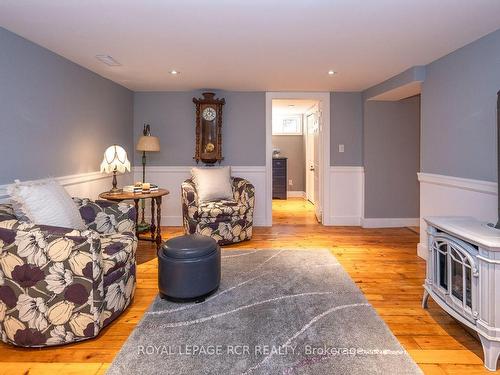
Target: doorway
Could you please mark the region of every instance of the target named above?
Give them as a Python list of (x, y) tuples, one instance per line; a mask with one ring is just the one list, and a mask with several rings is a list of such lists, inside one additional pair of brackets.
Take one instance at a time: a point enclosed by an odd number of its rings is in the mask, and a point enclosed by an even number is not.
[[(287, 169), (285, 182), (287, 191), (287, 198), (296, 199), (301, 199), (306, 203), (313, 204), (316, 220), (324, 225), (330, 225), (330, 203), (329, 194), (330, 178), (329, 174), (330, 156), (330, 93), (295, 92), (291, 93), (281, 92), (267, 92), (266, 97), (266, 221), (268, 225), (272, 225), (273, 189), (273, 162), (282, 166), (282, 162), (277, 163), (273, 156), (281, 156), (288, 165), (289, 159), (293, 163), (294, 175), (296, 177), (299, 164), (302, 170), (302, 178), (289, 178), (290, 174)], [(286, 136), (291, 139), (295, 135), (294, 150), (283, 153), (282, 149), (287, 142)], [(273, 134), (273, 120), (276, 125), (278, 116), (282, 135)], [(303, 162), (297, 162), (299, 153)], [(280, 116), (277, 115), (276, 108), (280, 108)], [(300, 143), (296, 140), (300, 137)], [(297, 116), (292, 119), (292, 115)]]

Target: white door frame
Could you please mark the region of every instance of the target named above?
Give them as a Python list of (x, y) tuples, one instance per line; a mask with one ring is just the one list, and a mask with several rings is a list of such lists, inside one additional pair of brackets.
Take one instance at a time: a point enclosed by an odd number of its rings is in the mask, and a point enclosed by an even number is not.
[(330, 220), (330, 180), (329, 176), (330, 162), (330, 92), (266, 92), (266, 205), (265, 203), (266, 211), (265, 216), (267, 226), (272, 226), (272, 99), (307, 99), (320, 101), (321, 120), (320, 133), (320, 187), (319, 185), (322, 214), (322, 225), (331, 225)]

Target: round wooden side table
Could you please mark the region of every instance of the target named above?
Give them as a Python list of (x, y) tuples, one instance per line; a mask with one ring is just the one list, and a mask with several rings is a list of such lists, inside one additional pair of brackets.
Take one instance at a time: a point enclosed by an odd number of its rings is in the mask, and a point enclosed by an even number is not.
[[(161, 211), (162, 197), (169, 194), (169, 191), (165, 189), (158, 189), (158, 191), (147, 193), (133, 193), (123, 192), (116, 194), (111, 194), (108, 192), (99, 193), (99, 198), (112, 201), (119, 202), (126, 200), (133, 200), (136, 211), (135, 219), (136, 227), (136, 234), (138, 239), (143, 240), (151, 241), (156, 243), (157, 248), (159, 248), (162, 242), (160, 224), (161, 226)], [(151, 226), (150, 228), (151, 238), (139, 237), (139, 233), (137, 231), (138, 218), (139, 212), (139, 201), (143, 199), (151, 199)], [(155, 217), (156, 219), (156, 225), (155, 222)]]

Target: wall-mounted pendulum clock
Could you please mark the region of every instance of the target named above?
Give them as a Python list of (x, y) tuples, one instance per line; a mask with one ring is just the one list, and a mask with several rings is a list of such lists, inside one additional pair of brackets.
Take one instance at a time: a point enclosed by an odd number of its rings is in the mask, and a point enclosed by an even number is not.
[(223, 161), (222, 152), (222, 110), (225, 103), (225, 99), (216, 99), (214, 93), (204, 92), (202, 98), (193, 98), (196, 108), (196, 141), (195, 154), (194, 158), (198, 164), (200, 160), (204, 163), (211, 164)]

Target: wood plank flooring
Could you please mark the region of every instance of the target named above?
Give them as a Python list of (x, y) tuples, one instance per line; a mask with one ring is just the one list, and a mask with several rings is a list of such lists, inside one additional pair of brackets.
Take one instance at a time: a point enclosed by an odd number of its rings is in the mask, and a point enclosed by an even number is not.
[[(316, 222), (312, 205), (299, 198), (285, 201), (273, 201), (273, 216), (274, 224), (272, 228), (255, 228), (253, 240), (230, 248), (293, 248), (310, 249), (325, 248), (330, 249), (363, 292), (394, 334), (426, 374), (492, 374), (482, 366), (482, 350), (479, 342), (431, 301), (429, 310), (421, 309), (422, 286), (426, 263), (416, 256), (417, 233), (407, 228), (387, 229), (363, 229), (356, 227), (323, 227)], [(95, 339), (63, 347), (31, 350), (0, 344), (0, 374), (103, 374), (157, 293), (157, 264), (153, 245), (147, 242), (141, 242), (138, 251), (138, 285), (134, 301), (127, 311)], [(162, 230), (165, 239), (182, 233), (181, 228), (166, 227)]]

